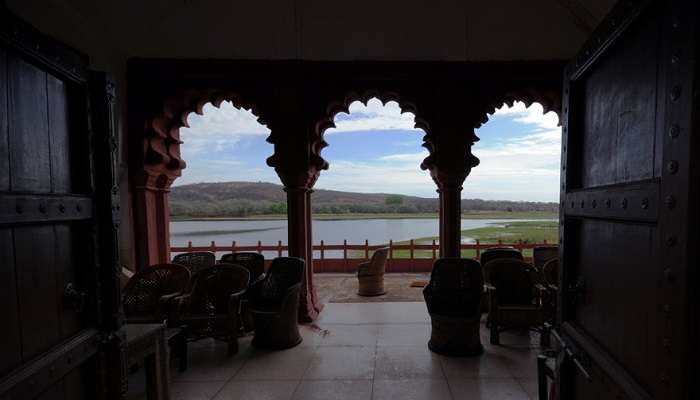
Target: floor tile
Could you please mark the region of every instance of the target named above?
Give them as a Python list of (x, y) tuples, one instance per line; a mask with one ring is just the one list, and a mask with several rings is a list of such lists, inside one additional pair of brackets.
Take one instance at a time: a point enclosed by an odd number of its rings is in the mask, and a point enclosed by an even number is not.
[(226, 382), (175, 382), (171, 388), (171, 400), (211, 400), (222, 388)]
[(532, 378), (518, 378), (516, 380), (526, 392), (530, 398), (530, 400), (538, 400), (538, 383), (536, 379)]
[(219, 342), (211, 340), (205, 340), (188, 345), (188, 369), (184, 372), (180, 372), (175, 368), (171, 368), (171, 377), (173, 381), (196, 382), (219, 381), (227, 381), (237, 373), (243, 365), (247, 355), (245, 351), (247, 344), (241, 346), (238, 353), (233, 355), (228, 355), (228, 348), (226, 343)]
[(373, 377), (375, 357), (375, 347), (351, 347), (347, 346), (341, 347), (326, 347), (322, 346), (317, 349), (310, 366), (304, 376), (304, 379), (370, 379)]
[(324, 330), (319, 327), (315, 324), (305, 324), (299, 326), (299, 332), (303, 339), (299, 346), (306, 347), (315, 347), (319, 345), (323, 340), (325, 334)]
[(456, 378), (458, 379), (448, 379), (448, 381), (454, 400), (529, 400), (529, 396), (515, 379), (488, 378), (474, 379)]
[(377, 346), (423, 346), (427, 347), (431, 332), (431, 328), (429, 324), (424, 324), (419, 323), (415, 324), (404, 324), (384, 325), (378, 326)]
[(430, 319), (424, 302), (393, 302), (389, 303), (327, 303), (324, 308), (323, 312), (317, 322), (321, 326), (325, 324), (392, 324), (415, 323), (429, 323)]
[(493, 353), (490, 349), (486, 349), (484, 353), (478, 356), (468, 357), (455, 357), (441, 356), (440, 359), (445, 375), (449, 378), (478, 378), (482, 377), (491, 378), (512, 378), (509, 368), (508, 359), (504, 357), (499, 353)]
[(234, 380), (297, 380), (301, 379), (304, 373), (309, 366), (316, 349), (302, 346), (298, 346), (290, 349), (275, 351), (261, 350), (253, 348), (249, 350), (249, 356), (239, 372), (234, 376)]
[(375, 379), (404, 379), (423, 378), (444, 379), (439, 356), (433, 353), (425, 346), (416, 347), (414, 346), (394, 346), (390, 347), (378, 347), (374, 375)]
[(372, 393), (372, 380), (303, 380), (295, 391), (293, 399), (298, 400), (370, 400)]
[(267, 381), (237, 381), (233, 380), (228, 382), (213, 399), (218, 400), (244, 399), (247, 400), (287, 400), (291, 399), (293, 394), (299, 383), (298, 381), (273, 380)]
[(510, 348), (504, 346), (494, 350), (506, 364), (512, 377), (519, 378), (536, 378), (537, 374), (537, 370), (536, 357), (540, 350), (521, 348)]
[(325, 325), (323, 328), (323, 338), (320, 342), (320, 346), (376, 346), (379, 329), (377, 325)]
[(419, 379), (397, 380), (374, 380), (372, 400), (451, 400), (452, 397), (446, 380), (440, 379)]

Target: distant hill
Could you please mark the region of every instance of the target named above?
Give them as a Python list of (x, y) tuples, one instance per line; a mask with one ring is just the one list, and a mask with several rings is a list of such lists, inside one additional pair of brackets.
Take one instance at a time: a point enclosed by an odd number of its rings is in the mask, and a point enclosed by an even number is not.
[[(262, 182), (223, 182), (219, 183), (199, 183), (172, 187), (169, 197), (170, 215), (176, 217), (242, 217), (256, 215), (286, 213), (286, 195), (281, 185)], [(438, 200), (434, 198), (426, 198), (383, 193), (359, 193), (317, 189), (312, 194), (312, 206), (315, 213), (339, 214), (350, 213), (433, 213), (438, 211)], [(462, 210), (487, 211), (557, 211), (558, 203), (498, 201), (475, 199), (462, 199)]]

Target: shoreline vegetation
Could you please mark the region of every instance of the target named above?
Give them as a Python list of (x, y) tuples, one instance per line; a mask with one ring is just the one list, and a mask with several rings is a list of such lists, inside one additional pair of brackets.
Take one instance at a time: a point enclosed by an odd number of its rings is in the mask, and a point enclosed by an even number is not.
[[(557, 212), (543, 211), (533, 211), (467, 210), (462, 213), (462, 219), (518, 219), (549, 220), (558, 218)], [(375, 219), (438, 219), (438, 213), (340, 213), (336, 214), (332, 213), (313, 213), (313, 220), (352, 220)], [(192, 217), (177, 215), (170, 215), (171, 222), (186, 221), (244, 221), (267, 220), (287, 220), (286, 214), (262, 214), (243, 217)]]
[[(500, 240), (505, 244), (511, 244), (521, 241), (525, 243), (546, 243), (554, 245), (558, 244), (558, 221), (543, 220), (541, 221), (521, 221), (502, 223), (491, 223), (486, 227), (461, 230), (462, 237), (471, 239), (473, 241), (479, 240), (480, 244), (496, 244)], [(432, 250), (414, 250), (414, 258), (432, 258)], [(413, 238), (414, 244), (431, 244), (433, 240), (437, 241), (438, 237)], [(410, 258), (410, 250), (393, 250), (393, 258)], [(476, 249), (466, 249), (461, 251), (462, 257), (476, 257)], [(364, 251), (351, 251), (351, 258), (364, 258)], [(526, 257), (532, 257), (532, 249), (524, 249), (522, 254)], [(393, 242), (397, 245), (409, 245), (410, 241)]]

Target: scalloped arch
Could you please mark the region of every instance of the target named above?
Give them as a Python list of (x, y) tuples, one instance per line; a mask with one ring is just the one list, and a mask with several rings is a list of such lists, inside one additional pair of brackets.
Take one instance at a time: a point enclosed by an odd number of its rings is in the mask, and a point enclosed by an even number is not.
[[(398, 92), (390, 90), (368, 89), (363, 91), (349, 91), (344, 94), (340, 100), (333, 100), (329, 102), (323, 111), (322, 117), (318, 118), (314, 127), (316, 136), (311, 145), (311, 151), (312, 163), (320, 170), (324, 170), (328, 169), (328, 162), (322, 158), (321, 153), (328, 144), (323, 137), (327, 129), (336, 127), (335, 120), (336, 114), (342, 113), (350, 114), (349, 108), (352, 103), (358, 101), (365, 105), (372, 99), (376, 98), (384, 105), (392, 101), (396, 102), (399, 106), (401, 113), (409, 112), (414, 114), (414, 127), (423, 130), (426, 134), (423, 140), (425, 141), (429, 134), (429, 125), (427, 121), (419, 115), (416, 102), (408, 99), (404, 96), (399, 95)], [(422, 145), (431, 151), (431, 146)]]
[[(167, 174), (171, 177), (171, 182), (181, 174), (181, 170), (186, 167), (185, 161), (181, 159), (180, 146), (183, 142), (180, 139), (180, 128), (189, 126), (187, 122), (188, 117), (192, 112), (203, 116), (203, 108), (208, 102), (218, 108), (225, 101), (229, 101), (238, 109), (249, 110), (257, 117), (257, 121), (272, 130), (270, 120), (266, 118), (254, 102), (235, 91), (225, 91), (209, 89), (197, 90), (192, 89), (180, 92), (163, 100), (161, 109), (147, 121), (144, 139), (144, 161), (149, 166), (164, 166)], [(270, 143), (270, 136), (266, 139)]]
[(527, 89), (511, 90), (492, 96), (492, 100), (485, 103), (481, 112), (484, 117), (477, 121), (474, 127), (476, 130), (488, 121), (488, 115), (493, 113), (504, 104), (512, 107), (516, 101), (521, 101), (528, 107), (535, 103), (542, 105), (544, 114), (552, 111), (556, 113), (559, 119), (559, 125), (561, 125), (561, 93), (557, 90), (544, 90), (537, 88), (525, 88)]

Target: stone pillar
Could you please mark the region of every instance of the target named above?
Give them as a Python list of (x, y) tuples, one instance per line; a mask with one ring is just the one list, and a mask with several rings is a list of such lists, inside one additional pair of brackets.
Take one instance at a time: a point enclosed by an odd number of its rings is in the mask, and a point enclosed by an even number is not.
[[(306, 263), (305, 275), (302, 284), (302, 289), (300, 298), (299, 317), (299, 322), (311, 322), (317, 317), (322, 308), (317, 296), (313, 283), (312, 220), (310, 198), (312, 191), (311, 187), (315, 181), (318, 173), (302, 174), (288, 174), (279, 170), (278, 173), (282, 179), (287, 197), (288, 241), (289, 256), (303, 258)], [(313, 179), (293, 179), (300, 176), (309, 176)]]
[[(422, 162), (421, 168), (430, 171), (431, 177), (438, 187), (439, 199), (439, 216), (440, 220), (439, 229), (440, 257), (461, 257), (461, 197), (462, 185), (474, 166), (478, 165), (478, 159), (471, 154), (471, 146), (476, 138), (471, 130), (463, 134), (459, 132), (463, 130), (463, 121), (453, 117), (462, 115), (458, 109), (450, 109), (459, 102), (446, 102), (435, 110), (434, 122), (430, 127), (424, 139), (424, 146), (430, 151), (430, 155)], [(444, 96), (443, 100), (459, 98), (455, 96)]]
[(447, 184), (440, 184), (438, 188), (440, 209), (440, 257), (460, 257), (461, 231), (461, 192), (462, 188), (461, 184), (445, 183)]
[(170, 258), (169, 223), (169, 216), (168, 195), (170, 188), (171, 179), (165, 175), (157, 175), (146, 175), (146, 179), (132, 185), (132, 203), (134, 243), (136, 256), (135, 263), (136, 270), (155, 264), (169, 262)]

